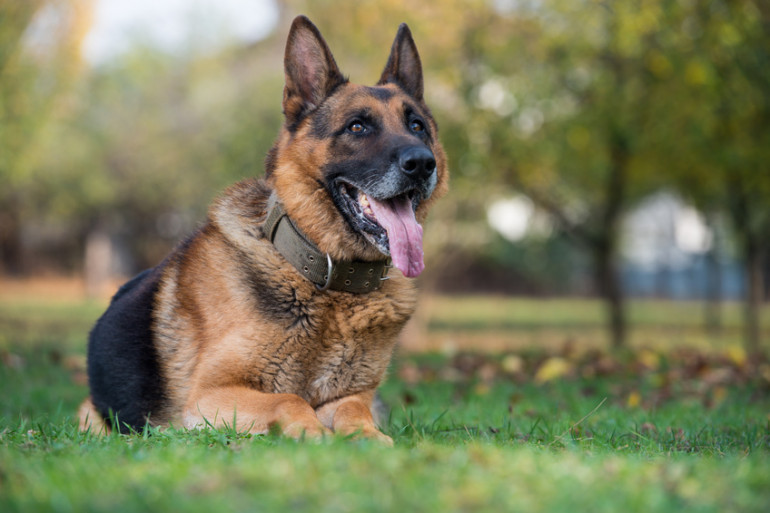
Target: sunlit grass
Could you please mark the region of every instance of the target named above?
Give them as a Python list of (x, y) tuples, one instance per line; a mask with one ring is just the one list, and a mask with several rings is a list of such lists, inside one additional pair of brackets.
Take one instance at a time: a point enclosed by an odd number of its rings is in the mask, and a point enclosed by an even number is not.
[[(504, 354), (401, 354), (380, 392), (390, 410), (382, 427), (396, 442), (391, 450), (372, 443), (333, 438), (320, 443), (300, 443), (274, 436), (253, 436), (227, 429), (194, 431), (150, 429), (139, 434), (101, 437), (76, 431), (74, 411), (86, 394), (84, 355), (87, 332), (105, 304), (0, 301), (0, 511), (313, 511), (593, 511), (765, 511), (770, 494), (770, 365), (711, 344), (708, 354), (672, 346), (679, 333), (700, 333), (697, 323), (684, 317), (698, 311), (697, 305), (639, 304), (637, 333), (666, 336), (666, 350), (617, 354), (587, 351), (601, 333), (601, 304), (569, 300), (545, 302), (495, 298), (433, 298), (430, 311), (439, 313), (425, 331), (432, 337), (477, 337), (482, 350), (494, 349), (494, 337), (499, 335)], [(511, 351), (510, 340), (521, 335), (521, 350)], [(683, 327), (671, 330), (681, 316)], [(543, 351), (548, 336), (554, 343)]]

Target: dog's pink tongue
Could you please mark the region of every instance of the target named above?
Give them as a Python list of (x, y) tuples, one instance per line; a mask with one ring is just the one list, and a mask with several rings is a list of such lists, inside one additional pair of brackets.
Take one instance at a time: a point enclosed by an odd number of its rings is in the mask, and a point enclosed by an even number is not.
[(406, 276), (412, 278), (418, 276), (424, 269), (424, 265), (422, 243), (423, 229), (417, 221), (410, 200), (404, 196), (383, 201), (376, 200), (369, 198), (370, 205), (379, 224), (387, 231), (393, 265), (399, 269)]

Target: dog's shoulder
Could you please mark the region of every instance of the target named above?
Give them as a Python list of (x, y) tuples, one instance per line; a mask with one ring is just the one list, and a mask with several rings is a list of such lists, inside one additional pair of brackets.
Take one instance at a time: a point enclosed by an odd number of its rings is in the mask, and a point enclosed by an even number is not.
[(209, 209), (209, 218), (216, 223), (228, 226), (237, 220), (251, 223), (263, 221), (266, 213), (268, 201), (273, 188), (263, 179), (252, 178), (238, 182), (228, 187), (212, 204)]
[(273, 188), (263, 179), (247, 179), (230, 186), (211, 204), (208, 214), (208, 222), (203, 230), (216, 230), (231, 244), (242, 249), (246, 249), (253, 246), (256, 241), (263, 239), (262, 228), (267, 212), (269, 198)]

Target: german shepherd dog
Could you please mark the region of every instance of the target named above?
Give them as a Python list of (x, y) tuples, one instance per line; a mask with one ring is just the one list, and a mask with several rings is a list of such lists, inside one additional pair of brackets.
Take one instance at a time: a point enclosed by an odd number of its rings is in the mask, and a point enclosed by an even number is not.
[(437, 125), (424, 101), (421, 61), (408, 26), (400, 25), (380, 81), (373, 87), (352, 84), (343, 76), (319, 30), (303, 15), (292, 23), (285, 51), (284, 125), (266, 159), (266, 177), (236, 183), (211, 205), (206, 223), (156, 267), (143, 272), (121, 287), (91, 332), (88, 347), (88, 373), (91, 396), (79, 409), (81, 429), (132, 431), (150, 425), (194, 428), (230, 425), (241, 431), (264, 433), (276, 429), (291, 437), (319, 437), (331, 432), (375, 439), (391, 445), (393, 441), (377, 428), (371, 411), (376, 390), (385, 375), (398, 334), (416, 307), (416, 291), (411, 280), (423, 271), (422, 224), (429, 206), (447, 189), (448, 174), (445, 155), (437, 137)]

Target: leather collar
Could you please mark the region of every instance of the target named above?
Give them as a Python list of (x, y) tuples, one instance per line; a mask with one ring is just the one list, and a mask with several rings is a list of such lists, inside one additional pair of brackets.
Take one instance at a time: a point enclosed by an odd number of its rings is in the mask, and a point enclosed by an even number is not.
[(268, 202), (268, 212), (263, 227), (264, 234), (273, 244), (280, 254), (321, 291), (329, 289), (360, 294), (378, 290), (384, 281), (388, 279), (387, 273), (391, 266), (389, 259), (372, 262), (356, 261), (333, 261), (327, 253), (322, 253), (295, 225), (287, 214), (274, 192)]

